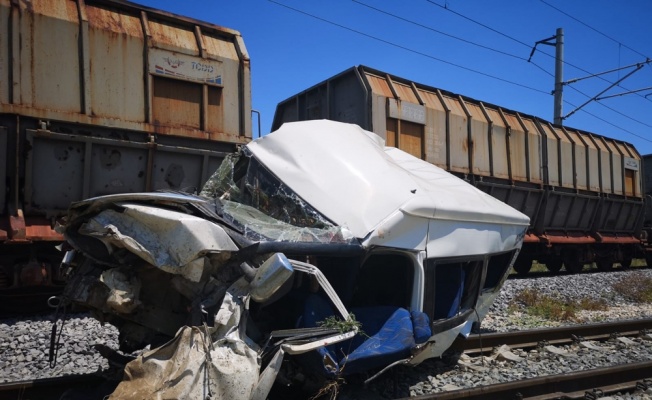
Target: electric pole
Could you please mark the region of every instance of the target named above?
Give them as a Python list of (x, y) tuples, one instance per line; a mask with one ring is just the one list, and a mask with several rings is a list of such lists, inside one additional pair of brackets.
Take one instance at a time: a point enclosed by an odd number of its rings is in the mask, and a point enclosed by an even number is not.
[(556, 38), (555, 42), (556, 52), (555, 80), (554, 97), (554, 124), (558, 125), (562, 125), (562, 115), (563, 93), (563, 60), (564, 56), (563, 51), (563, 28), (557, 28), (556, 33)]
[(555, 82), (553, 94), (554, 94), (554, 108), (553, 112), (554, 120), (554, 124), (558, 125), (562, 125), (563, 83), (563, 28), (557, 28), (555, 35), (543, 40), (537, 41), (532, 49), (528, 62), (530, 61), (535, 51), (538, 44), (542, 44), (551, 46), (555, 46), (556, 51), (555, 58), (556, 61), (555, 66)]

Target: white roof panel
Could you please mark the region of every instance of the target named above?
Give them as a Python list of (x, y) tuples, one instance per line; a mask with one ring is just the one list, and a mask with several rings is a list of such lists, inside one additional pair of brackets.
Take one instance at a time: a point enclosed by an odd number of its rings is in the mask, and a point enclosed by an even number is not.
[(475, 223), (526, 226), (530, 223), (528, 217), (502, 202), (482, 192), (471, 185), (441, 169), (395, 148), (385, 147), (384, 142), (380, 137), (355, 125), (325, 120), (315, 120), (300, 122), (286, 123), (278, 130), (247, 145), (257, 159), (306, 201), (338, 225), (348, 228), (356, 237), (364, 238), (398, 211), (422, 218), (425, 225), (430, 220), (442, 220)]

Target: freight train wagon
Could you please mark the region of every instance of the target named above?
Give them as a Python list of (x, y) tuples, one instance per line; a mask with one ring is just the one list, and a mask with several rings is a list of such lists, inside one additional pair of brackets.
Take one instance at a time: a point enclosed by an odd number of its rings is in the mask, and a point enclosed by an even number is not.
[(240, 34), (236, 31), (118, 0), (0, 0), (0, 173), (4, 184), (0, 193), (0, 295), (7, 297), (28, 292), (32, 301), (42, 301), (42, 297), (56, 291), (61, 279), (58, 268), (62, 253), (54, 248), (63, 237), (53, 230), (57, 218), (68, 209), (70, 202), (100, 195), (168, 189), (176, 190), (200, 188), (226, 155), (251, 139), (251, 106), (249, 57)]
[(274, 118), (272, 130), (278, 129), (284, 122), (317, 119), (329, 119), (357, 124), (385, 139), (387, 146), (394, 146), (451, 172), (529, 216), (531, 223), (515, 268), (520, 273), (528, 273), (534, 260), (545, 264), (550, 271), (559, 271), (563, 265), (568, 272), (580, 271), (584, 264), (594, 262), (602, 270), (612, 269), (614, 262), (628, 267), (633, 257), (642, 255), (640, 238), (645, 207), (641, 156), (631, 144), (581, 130), (555, 125), (545, 120), (436, 88), (417, 83), (364, 66), (358, 66), (349, 69), (279, 103)]

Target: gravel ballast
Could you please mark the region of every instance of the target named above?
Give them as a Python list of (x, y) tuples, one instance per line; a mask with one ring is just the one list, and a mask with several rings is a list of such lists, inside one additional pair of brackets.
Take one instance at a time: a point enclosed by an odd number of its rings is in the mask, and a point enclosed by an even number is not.
[[(414, 368), (397, 367), (374, 381), (367, 392), (377, 398), (391, 398), (432, 393), (552, 374), (577, 371), (637, 361), (652, 360), (652, 340), (637, 337), (630, 342), (616, 339), (609, 342), (595, 343), (590, 346), (577, 344), (526, 351), (518, 349), (505, 349), (488, 358), (470, 358), (466, 356), (429, 360)], [(482, 332), (503, 332), (549, 326), (612, 321), (652, 317), (652, 305), (632, 303), (611, 289), (613, 284), (624, 277), (635, 273), (636, 279), (652, 278), (652, 269), (610, 272), (508, 280), (482, 326)], [(56, 366), (50, 369), (48, 357), (53, 316), (42, 316), (0, 320), (0, 382), (10, 382), (72, 374), (80, 374), (108, 369), (108, 362), (102, 358), (93, 346), (97, 343), (117, 349), (118, 330), (108, 324), (103, 326), (85, 313), (68, 317), (62, 333)], [(579, 312), (576, 321), (553, 322), (531, 317), (522, 311), (509, 310), (515, 296), (525, 288), (534, 289), (541, 293), (572, 301), (588, 298), (606, 300), (609, 306), (607, 311)], [(651, 398), (649, 394), (641, 393), (631, 397), (617, 397), (637, 399)]]

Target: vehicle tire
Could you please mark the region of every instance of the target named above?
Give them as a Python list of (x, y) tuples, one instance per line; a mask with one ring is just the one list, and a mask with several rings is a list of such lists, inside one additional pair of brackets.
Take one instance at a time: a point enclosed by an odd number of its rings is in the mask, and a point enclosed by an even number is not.
[(559, 257), (552, 257), (546, 261), (546, 267), (550, 272), (555, 273), (559, 272), (561, 270), (563, 263), (561, 258)]
[(519, 275), (526, 275), (531, 270), (533, 258), (526, 256), (519, 256), (515, 262), (513, 266), (513, 268), (517, 273)]
[(611, 258), (600, 258), (595, 260), (596, 266), (598, 270), (604, 272), (611, 271), (613, 268), (613, 259)]

